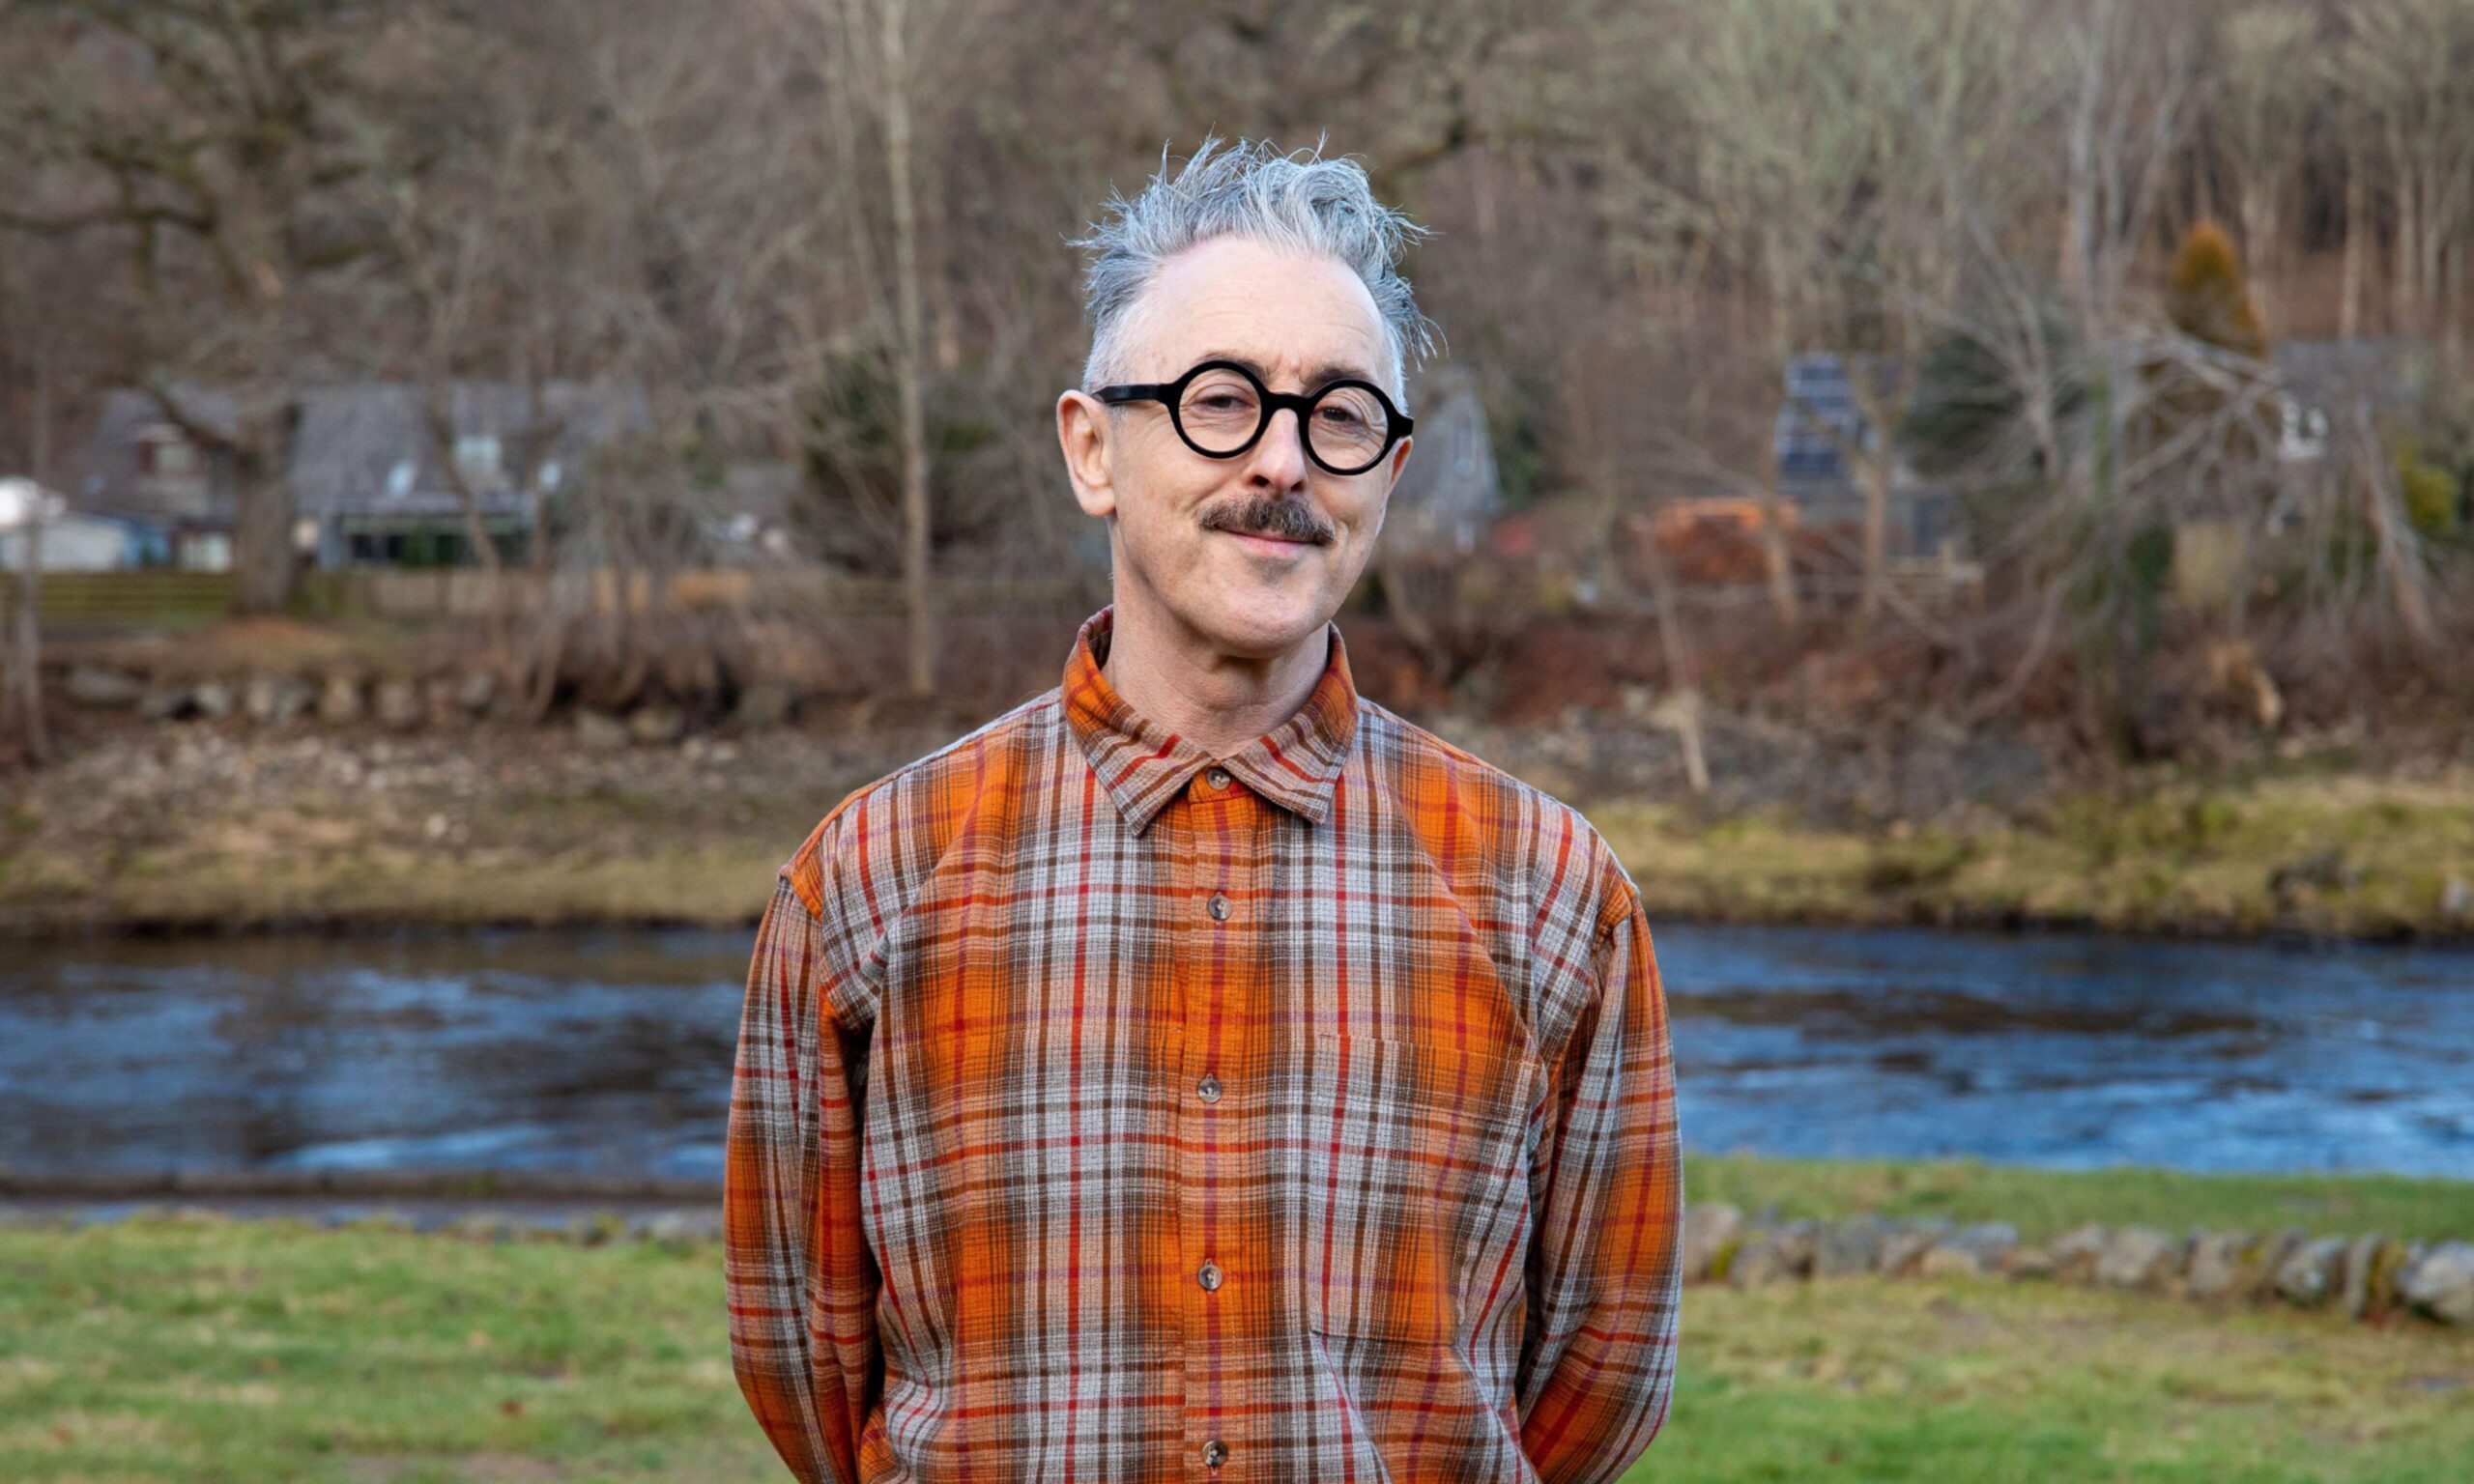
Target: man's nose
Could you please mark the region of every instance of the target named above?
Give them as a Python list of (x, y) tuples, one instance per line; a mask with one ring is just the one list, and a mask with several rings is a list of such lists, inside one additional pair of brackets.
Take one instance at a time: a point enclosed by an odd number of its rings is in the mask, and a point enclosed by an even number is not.
[(1293, 409), (1276, 410), (1254, 447), (1250, 473), (1277, 489), (1298, 488), (1306, 479), (1309, 461), (1303, 445), (1303, 425), (1301, 417)]

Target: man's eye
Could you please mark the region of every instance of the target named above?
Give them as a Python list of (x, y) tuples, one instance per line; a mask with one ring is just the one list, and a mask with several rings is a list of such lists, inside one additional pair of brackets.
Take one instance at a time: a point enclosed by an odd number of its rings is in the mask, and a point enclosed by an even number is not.
[(1234, 393), (1209, 393), (1200, 399), (1201, 405), (1213, 411), (1232, 411), (1248, 405), (1248, 399)]
[(1338, 426), (1352, 427), (1361, 425), (1364, 419), (1352, 409), (1327, 407), (1321, 410), (1323, 419)]

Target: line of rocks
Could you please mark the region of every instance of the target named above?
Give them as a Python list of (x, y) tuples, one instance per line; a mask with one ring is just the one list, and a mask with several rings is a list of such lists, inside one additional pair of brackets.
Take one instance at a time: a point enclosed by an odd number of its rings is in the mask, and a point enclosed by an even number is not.
[[(1683, 1237), (1684, 1280), (1744, 1288), (1792, 1281), (1865, 1275), (1925, 1279), (1966, 1276), (2056, 1281), (2190, 1299), (2218, 1306), (2280, 1302), (2308, 1310), (2339, 1303), (2352, 1320), (2378, 1321), (2408, 1312), (2452, 1326), (2474, 1327), (2474, 1242), (2403, 1242), (2376, 1235), (2315, 1237), (2297, 1227), (2270, 1236), (2194, 1229), (2181, 1239), (2151, 1227), (2084, 1225), (2042, 1244), (2022, 1243), (2010, 1223), (1863, 1215), (1842, 1220), (1746, 1221), (1738, 1207), (1697, 1202), (1686, 1208)], [(374, 1200), (224, 1199), (212, 1206), (135, 1200), (97, 1204), (62, 1190), (49, 1199), (0, 1201), (0, 1224), (87, 1223), (141, 1218), (202, 1222), (286, 1216), (322, 1226), (426, 1232), (475, 1241), (552, 1241), (590, 1246), (628, 1239), (676, 1245), (719, 1240), (722, 1214), (716, 1200), (656, 1200), (628, 1209), (580, 1205), (573, 1199), (458, 1200), (417, 1194), (390, 1201), (373, 1189)]]
[[(132, 710), (147, 722), (217, 721), (235, 717), (277, 730), (309, 722), (344, 728), (371, 724), (399, 733), (488, 720), (513, 722), (522, 710), (520, 702), (490, 671), (474, 670), (420, 676), (377, 676), (338, 670), (313, 679), (293, 673), (262, 671), (240, 678), (160, 678), (88, 663), (71, 667), (63, 687), (72, 703), (96, 710)], [(594, 748), (675, 744), (691, 728), (691, 715), (682, 707), (654, 699), (618, 714), (578, 706), (573, 714), (581, 744)], [(739, 731), (764, 730), (790, 724), (800, 699), (789, 685), (761, 681), (736, 690), (727, 719)]]
[(2474, 1327), (2474, 1244), (2462, 1241), (2402, 1241), (2375, 1234), (2316, 1237), (2298, 1227), (2270, 1235), (2193, 1230), (2181, 1238), (2152, 1227), (2084, 1225), (2042, 1244), (2023, 1243), (2009, 1222), (1960, 1223), (1946, 1218), (1896, 1218), (1871, 1213), (1838, 1221), (1746, 1219), (1739, 1209), (1721, 1202), (1687, 1205), (1683, 1233), (1684, 1280), (1746, 1288), (1775, 1282), (1862, 1274), (1928, 1278), (1959, 1275), (2048, 1280), (2174, 1297), (2209, 1303), (2282, 1302), (2306, 1309), (2340, 1304), (2350, 1318), (2373, 1321), (2407, 1311), (2450, 1325)]

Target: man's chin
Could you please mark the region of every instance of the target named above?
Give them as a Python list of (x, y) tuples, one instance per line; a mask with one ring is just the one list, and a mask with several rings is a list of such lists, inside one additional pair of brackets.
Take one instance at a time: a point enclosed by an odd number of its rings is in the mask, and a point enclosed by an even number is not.
[(1327, 615), (1317, 612), (1314, 606), (1290, 593), (1259, 594), (1254, 601), (1239, 600), (1209, 604), (1187, 615), (1190, 626), (1205, 636), (1220, 652), (1254, 658), (1277, 658), (1320, 630)]

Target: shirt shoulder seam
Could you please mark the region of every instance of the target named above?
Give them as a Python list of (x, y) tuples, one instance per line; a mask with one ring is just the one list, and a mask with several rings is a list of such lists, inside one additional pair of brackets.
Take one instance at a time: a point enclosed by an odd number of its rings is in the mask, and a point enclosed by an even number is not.
[(939, 761), (967, 749), (1001, 740), (1013, 728), (1029, 724), (1057, 702), (1062, 687), (1051, 687), (942, 745), (849, 791), (827, 812), (777, 873), (789, 882), (821, 931), (834, 914), (824, 895), (824, 872), (839, 857), (838, 839), (843, 818), (855, 808), (884, 797)]

